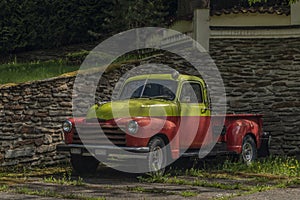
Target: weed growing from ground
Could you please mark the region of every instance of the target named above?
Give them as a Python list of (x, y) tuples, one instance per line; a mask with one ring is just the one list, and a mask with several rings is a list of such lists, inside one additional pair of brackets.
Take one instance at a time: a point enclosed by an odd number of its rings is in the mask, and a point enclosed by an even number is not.
[(64, 173), (62, 178), (56, 178), (52, 176), (48, 177), (44, 177), (43, 181), (47, 183), (53, 183), (62, 185), (66, 185), (81, 186), (85, 185), (82, 178), (80, 177), (79, 176), (77, 180), (72, 180), (71, 174), (67, 173)]
[(180, 193), (181, 196), (186, 197), (193, 197), (198, 195), (198, 193), (190, 191), (184, 191)]
[(59, 193), (55, 191), (43, 190), (36, 190), (25, 187), (20, 187), (22, 188), (17, 188), (13, 191), (20, 194), (37, 195), (37, 196), (50, 197), (61, 198), (70, 199), (87, 200), (105, 200), (105, 198), (103, 197), (90, 197), (81, 195), (73, 194), (65, 194)]
[(271, 155), (271, 157), (261, 160), (256, 161), (249, 165), (248, 165), (241, 163), (236, 162), (226, 161), (224, 163), (220, 168), (222, 171), (235, 173), (240, 172), (250, 173), (267, 174), (284, 176), (291, 177), (299, 177), (300, 175), (300, 163), (296, 158), (292, 157), (272, 157)]

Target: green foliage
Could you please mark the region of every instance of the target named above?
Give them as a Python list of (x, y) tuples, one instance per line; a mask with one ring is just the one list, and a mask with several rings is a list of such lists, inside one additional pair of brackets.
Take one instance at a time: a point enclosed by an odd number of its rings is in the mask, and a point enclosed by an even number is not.
[(18, 63), (16, 62), (0, 65), (0, 84), (11, 83), (17, 83), (36, 80), (41, 80), (57, 76), (66, 73), (75, 71), (79, 69), (79, 66), (68, 66), (65, 61), (61, 60), (57, 60), (59, 61), (34, 62), (28, 63)]
[(48, 177), (44, 177), (43, 181), (47, 183), (53, 183), (63, 185), (68, 185), (79, 186), (83, 186), (86, 184), (82, 181), (84, 180), (80, 177), (79, 176), (77, 180), (73, 180), (71, 174), (70, 170), (69, 172), (65, 173), (64, 172), (62, 178), (56, 178), (53, 176)]
[[(90, 56), (98, 61), (105, 62), (113, 61), (110, 69), (117, 67), (123, 63), (133, 62), (137, 62), (142, 59), (162, 53), (162, 51), (154, 49), (143, 49), (129, 52), (113, 60), (113, 56), (107, 53), (103, 52), (91, 52), (84, 50), (67, 54), (64, 59), (57, 60), (41, 61), (43, 62), (37, 61), (25, 63), (18, 63), (16, 59), (12, 62), (5, 64), (0, 65), (0, 84), (13, 83), (20, 83), (30, 81), (41, 80), (58, 76), (66, 73), (73, 72), (79, 70), (81, 65), (87, 56)], [(93, 67), (101, 67), (99, 66), (90, 66)]]
[[(132, 28), (148, 26), (166, 26), (177, 11), (177, 0), (100, 0), (70, 0), (66, 1), (56, 0), (1, 0), (0, 5), (0, 54), (4, 55), (8, 53), (36, 49), (57, 47), (70, 44), (93, 41), (104, 38), (112, 34)], [(262, 2), (267, 2), (270, 0), (236, 0), (239, 1), (248, 1), (250, 4)], [(285, 0), (294, 3), (299, 0)]]
[(147, 26), (162, 26), (166, 21), (166, 16), (168, 16), (168, 11), (167, 13), (166, 5), (164, 0), (146, 0), (148, 1), (140, 0), (137, 0), (133, 1), (129, 4), (127, 13), (125, 17), (126, 24), (128, 28), (133, 28)]
[(8, 190), (8, 186), (6, 185), (4, 185), (0, 184), (0, 192), (7, 191)]
[(66, 58), (66, 63), (70, 65), (81, 65), (81, 64), (88, 55), (90, 52), (86, 50), (81, 50), (81, 51), (70, 53), (67, 54), (65, 60)]
[(244, 189), (243, 186), (238, 183), (233, 184), (229, 184), (217, 182), (215, 181), (213, 182), (199, 179), (189, 180), (188, 180), (184, 178), (179, 178), (175, 176), (173, 176), (165, 175), (160, 177), (155, 176), (141, 177), (137, 178), (140, 180), (138, 181), (149, 183), (164, 183), (180, 185), (200, 186), (203, 187), (210, 187), (223, 189), (230, 190), (240, 189)]
[[(139, 177), (139, 181), (146, 183), (162, 183), (179, 185), (208, 187), (226, 190), (232, 190), (236, 191), (232, 195), (213, 198), (216, 200), (223, 200), (232, 199), (233, 197), (252, 194), (277, 188), (284, 188), (299, 185), (300, 179), (299, 180), (300, 164), (296, 158), (290, 157), (277, 157), (277, 156), (261, 160), (256, 162), (251, 165), (247, 165), (243, 163), (238, 163), (231, 161), (226, 161), (218, 165), (214, 162), (200, 168), (193, 167), (192, 169), (188, 169), (184, 171), (177, 171), (176, 176), (168, 174), (163, 176), (157, 176)], [(186, 197), (198, 195), (196, 193), (188, 191), (184, 191), (179, 194)]]
[(112, 33), (116, 33), (133, 28), (148, 26), (158, 26), (162, 27), (168, 24), (170, 17), (174, 16), (177, 8), (177, 4), (175, 0), (170, 1), (166, 0), (113, 0), (112, 3), (111, 9), (106, 9), (105, 13), (107, 16), (104, 23), (104, 27)]
[(12, 191), (20, 194), (35, 195), (43, 197), (48, 197), (61, 198), (68, 199), (87, 200), (105, 200), (105, 198), (103, 197), (92, 197), (86, 196), (79, 194), (80, 195), (71, 193), (69, 194), (65, 194), (54, 191), (43, 189), (31, 189), (27, 187), (20, 187), (13, 190)]
[[(237, 162), (231, 159), (227, 159), (221, 162), (217, 163), (204, 164), (204, 166), (200, 168), (195, 168), (187, 169), (183, 172), (177, 174), (184, 175), (202, 178), (206, 177), (207, 178), (225, 178), (219, 175), (214, 173), (226, 173), (234, 175), (243, 173), (244, 174), (256, 174), (264, 176), (264, 175), (269, 176), (275, 176), (275, 177), (279, 176), (291, 178), (295, 178), (300, 177), (300, 161), (293, 157), (283, 156), (285, 157), (277, 156), (270, 156), (270, 157), (258, 160), (250, 164), (246, 164), (242, 162)], [(262, 176), (260, 182), (264, 182), (265, 181)]]
[(0, 2), (0, 28), (0, 52), (4, 53), (12, 51), (17, 51), (35, 48), (46, 48), (55, 47), (68, 44), (82, 42), (90, 41), (94, 38), (87, 32), (90, 31), (102, 32), (104, 31), (101, 26), (96, 26), (96, 24), (101, 24), (104, 20), (105, 16), (101, 11), (109, 4), (108, 1), (84, 0), (71, 0), (67, 1), (53, 0), (26, 0), (22, 1), (16, 0), (4, 0)]
[(175, 2), (164, 0), (149, 0), (145, 1), (139, 0), (100, 0), (70, 0), (66, 1), (56, 0), (26, 0), (22, 1), (16, 0), (2, 0), (0, 3), (0, 54), (34, 49), (58, 47), (69, 44), (92, 41), (103, 38), (116, 32), (139, 26), (163, 26), (169, 14), (169, 6)]
[(184, 191), (180, 193), (181, 196), (186, 197), (193, 197), (198, 195), (198, 193), (191, 191)]
[(233, 173), (237, 172), (256, 173), (263, 174), (280, 175), (290, 177), (299, 177), (300, 175), (300, 163), (296, 158), (290, 157), (269, 157), (269, 158), (259, 161), (254, 162), (250, 165), (246, 165), (246, 164), (228, 161), (224, 161), (226, 162), (219, 168), (227, 172), (233, 172)]

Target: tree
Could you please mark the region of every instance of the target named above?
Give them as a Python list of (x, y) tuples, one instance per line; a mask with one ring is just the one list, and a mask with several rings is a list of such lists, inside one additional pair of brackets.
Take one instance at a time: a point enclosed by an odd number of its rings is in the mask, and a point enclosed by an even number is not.
[(168, 20), (176, 11), (176, 1), (162, 0), (112, 0), (110, 8), (106, 12), (107, 16), (105, 20), (104, 27), (113, 32), (120, 32), (128, 29), (146, 26), (163, 26), (167, 24)]
[(164, 0), (146, 0), (148, 1), (140, 0), (134, 0), (136, 1), (132, 1), (129, 5), (124, 19), (127, 23), (127, 27), (129, 28), (133, 28), (147, 26), (162, 26), (166, 22), (166, 18), (168, 15), (168, 7)]

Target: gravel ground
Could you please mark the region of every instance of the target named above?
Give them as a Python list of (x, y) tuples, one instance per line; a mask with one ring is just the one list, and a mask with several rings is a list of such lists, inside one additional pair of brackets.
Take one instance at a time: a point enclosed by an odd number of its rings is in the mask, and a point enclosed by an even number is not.
[[(0, 195), (0, 199), (3, 200), (22, 200), (20, 199), (25, 200), (55, 200), (58, 198), (43, 197), (31, 195), (17, 194), (5, 192), (1, 192)], [(65, 199), (61, 199), (59, 200), (63, 200)]]
[(232, 200), (273, 200), (299, 200), (300, 198), (300, 187), (295, 188), (277, 189), (262, 192), (256, 193), (250, 195), (246, 195), (234, 198)]
[[(168, 199), (194, 199), (203, 200), (210, 199), (222, 196), (227, 193), (216, 189), (206, 188), (197, 188), (197, 191), (201, 193), (194, 197), (184, 197), (176, 195), (157, 194), (149, 193), (128, 193), (121, 190), (115, 189), (111, 189), (108, 191), (104, 192), (100, 190), (96, 190), (91, 189), (87, 190), (80, 191), (85, 195), (89, 193), (96, 193), (92, 197), (99, 193), (107, 199), (155, 199), (159, 200)], [(246, 195), (232, 198), (232, 200), (288, 200), (296, 200), (300, 199), (300, 187), (296, 188), (276, 189), (273, 190), (251, 194), (252, 195)], [(32, 195), (17, 194), (6, 192), (0, 192), (0, 199), (3, 200), (21, 200), (19, 199), (26, 200), (57, 200), (55, 199), (66, 200), (62, 198), (43, 197)], [(172, 189), (179, 190), (183, 188), (179, 188), (173, 187)], [(169, 189), (168, 186), (163, 186)]]
[[(238, 196), (237, 195), (246, 192), (238, 189), (235, 190), (221, 189), (216, 186), (208, 187), (196, 186), (185, 184), (148, 183), (140, 182), (137, 178), (141, 175), (124, 173), (113, 170), (109, 168), (102, 168), (95, 175), (82, 176), (84, 185), (80, 186), (64, 185), (52, 183), (46, 183), (43, 180), (43, 176), (30, 177), (24, 182), (19, 182), (14, 184), (10, 184), (9, 190), (4, 192), (0, 192), (0, 200), (15, 200), (19, 199), (32, 200), (50, 200), (67, 198), (70, 194), (74, 195), (72, 199), (83, 196), (88, 197), (102, 197), (108, 200), (123, 199), (155, 199), (159, 200), (170, 199), (186, 199), (209, 200), (222, 197), (230, 196), (237, 196), (230, 199), (237, 200), (300, 200), (300, 186), (281, 189), (275, 189), (263, 192), (259, 192), (249, 195)], [(183, 175), (176, 178), (188, 181), (202, 181), (204, 180), (211, 183), (220, 183), (230, 185), (238, 183), (247, 186), (256, 186), (257, 182), (253, 182), (253, 177), (246, 177), (242, 176), (234, 179), (214, 178), (205, 179), (200, 177), (195, 177)], [(13, 193), (18, 188), (22, 189), (26, 188), (27, 191), (46, 191), (50, 194), (61, 197), (62, 198), (45, 197)], [(78, 176), (74, 174), (72, 178), (76, 180)], [(269, 184), (273, 184), (270, 179)], [(60, 177), (55, 177), (59, 179)]]

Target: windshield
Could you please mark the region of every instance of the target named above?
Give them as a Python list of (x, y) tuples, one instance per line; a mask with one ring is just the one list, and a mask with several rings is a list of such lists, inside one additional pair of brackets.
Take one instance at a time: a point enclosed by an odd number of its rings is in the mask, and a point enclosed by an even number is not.
[(138, 80), (129, 82), (124, 86), (120, 96), (119, 97), (120, 100), (126, 99), (141, 98), (148, 98), (152, 99), (156, 98), (161, 99), (174, 100), (177, 89), (178, 84), (177, 81), (169, 80), (143, 79), (145, 80)]

